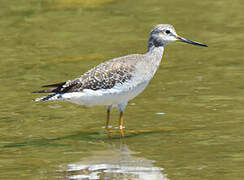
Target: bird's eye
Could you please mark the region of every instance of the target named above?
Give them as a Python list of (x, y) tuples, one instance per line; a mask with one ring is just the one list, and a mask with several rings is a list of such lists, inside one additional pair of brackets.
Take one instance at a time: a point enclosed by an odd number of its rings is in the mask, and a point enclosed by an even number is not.
[(166, 30), (165, 32), (166, 34), (170, 34), (170, 30)]

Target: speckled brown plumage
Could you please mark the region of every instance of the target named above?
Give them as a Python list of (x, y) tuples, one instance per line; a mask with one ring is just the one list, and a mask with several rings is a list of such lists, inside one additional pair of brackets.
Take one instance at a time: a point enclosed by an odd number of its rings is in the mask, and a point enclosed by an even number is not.
[(113, 87), (118, 83), (123, 83), (126, 81), (131, 79), (134, 68), (133, 63), (125, 63), (125, 58), (121, 58), (119, 59), (113, 59), (104, 63), (98, 65), (93, 68), (79, 77), (73, 80), (69, 80), (65, 82), (54, 84), (43, 86), (44, 87), (52, 87), (52, 88), (39, 91), (34, 91), (37, 93), (48, 93), (53, 92), (57, 93), (78, 92), (82, 91), (84, 89), (98, 90), (101, 89), (109, 89)]

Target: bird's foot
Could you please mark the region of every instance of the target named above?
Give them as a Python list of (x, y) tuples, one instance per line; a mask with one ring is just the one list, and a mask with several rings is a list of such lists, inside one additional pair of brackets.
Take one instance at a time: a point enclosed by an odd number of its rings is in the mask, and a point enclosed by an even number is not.
[(102, 126), (103, 129), (111, 129), (113, 127), (111, 126)]

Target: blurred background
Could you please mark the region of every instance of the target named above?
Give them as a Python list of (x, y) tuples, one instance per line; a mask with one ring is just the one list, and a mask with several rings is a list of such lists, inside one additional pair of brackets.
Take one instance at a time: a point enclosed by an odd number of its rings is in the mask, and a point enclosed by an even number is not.
[[(21, 180), (36, 179), (165, 179), (183, 180), (230, 179), (240, 180), (244, 178), (244, 130), (244, 78), (243, 73), (244, 41), (244, 4), (242, 0), (202, 1), (190, 0), (186, 1), (176, 0), (171, 1), (153, 0), (31, 0), (0, 0), (0, 92), (1, 96), (0, 111), (0, 179), (17, 179)], [(117, 108), (112, 111), (112, 129), (109, 137), (103, 128), (106, 114), (104, 107), (84, 107), (65, 102), (52, 102), (36, 103), (32, 100), (40, 95), (29, 93), (39, 89), (43, 85), (73, 79), (98, 64), (111, 58), (136, 53), (145, 53), (149, 33), (154, 24), (173, 24), (178, 34), (187, 38), (208, 44), (208, 49), (181, 43), (171, 43), (166, 48), (163, 59), (157, 73), (144, 92), (130, 102), (125, 113), (125, 140), (121, 139), (117, 128), (118, 118)]]

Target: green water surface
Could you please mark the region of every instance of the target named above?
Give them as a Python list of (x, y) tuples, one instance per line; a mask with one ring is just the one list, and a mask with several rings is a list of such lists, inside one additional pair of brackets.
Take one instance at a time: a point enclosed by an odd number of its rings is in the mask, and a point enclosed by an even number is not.
[[(20, 180), (39, 179), (78, 179), (95, 171), (90, 168), (83, 170), (69, 170), (70, 166), (107, 164), (112, 163), (122, 165), (121, 159), (126, 158), (127, 166), (137, 168), (138, 175), (122, 171), (120, 173), (106, 172), (102, 169), (98, 169), (101, 179), (144, 179), (148, 174), (149, 178), (179, 180), (238, 180), (244, 179), (244, 53), (244, 5), (243, 0), (207, 0), (203, 1), (189, 0), (185, 1), (179, 0), (166, 1), (160, 0), (106, 0), (102, 1), (94, 0), (0, 0), (0, 123), (0, 180), (16, 179)], [(108, 59), (134, 53), (145, 53), (147, 38), (152, 26), (160, 23), (173, 24), (180, 35), (187, 38), (208, 44), (208, 49), (181, 43), (171, 43), (166, 48), (164, 56), (156, 75), (144, 92), (130, 102), (125, 113), (125, 139), (120, 139), (119, 131), (115, 129), (118, 123), (118, 114), (115, 108), (112, 113), (112, 130), (109, 138), (104, 129), (106, 111), (104, 107), (84, 107), (65, 102), (52, 102), (36, 103), (31, 101), (39, 95), (29, 93), (39, 89), (42, 85), (59, 82), (75, 78), (92, 67)], [(152, 169), (149, 173), (138, 169), (146, 166)]]

